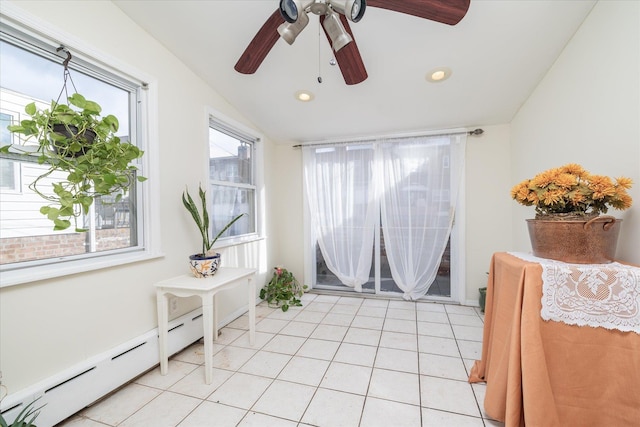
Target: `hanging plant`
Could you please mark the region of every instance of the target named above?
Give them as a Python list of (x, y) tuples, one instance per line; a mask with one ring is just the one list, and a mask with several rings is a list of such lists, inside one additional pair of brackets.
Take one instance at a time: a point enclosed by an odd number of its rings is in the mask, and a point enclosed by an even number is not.
[[(113, 115), (101, 116), (102, 108), (98, 103), (87, 99), (77, 91), (70, 77), (68, 66), (71, 56), (68, 52), (64, 65), (64, 83), (58, 99), (45, 109), (39, 109), (34, 101), (26, 106), (24, 111), (30, 118), (23, 120), (19, 124), (7, 126), (10, 132), (26, 136), (24, 142), (32, 140), (38, 144), (35, 153), (23, 144), (13, 144), (0, 148), (3, 153), (20, 153), (26, 156), (37, 156), (37, 163), (48, 166), (28, 187), (47, 202), (39, 211), (54, 223), (54, 230), (66, 230), (74, 223), (76, 232), (88, 231), (78, 226), (78, 219), (87, 213), (97, 197), (115, 195), (115, 203), (120, 202), (135, 181), (142, 182), (147, 179), (136, 174), (138, 168), (131, 162), (143, 156), (143, 151), (133, 144), (121, 140), (116, 134), (119, 128), (119, 120)], [(67, 79), (71, 81), (75, 93), (66, 97), (67, 103), (59, 102), (63, 94), (67, 95)]]

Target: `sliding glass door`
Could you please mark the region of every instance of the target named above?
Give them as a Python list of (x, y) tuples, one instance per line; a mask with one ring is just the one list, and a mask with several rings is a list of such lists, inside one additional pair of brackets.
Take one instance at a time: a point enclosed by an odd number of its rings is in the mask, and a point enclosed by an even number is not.
[(308, 246), (311, 260), (305, 277), (316, 288), (383, 294), (388, 293), (399, 294), (410, 301), (423, 297), (448, 300), (455, 298), (457, 289), (451, 287), (457, 276), (450, 268), (459, 244), (453, 220), (461, 180), (465, 138), (461, 136), (423, 137), (378, 141), (354, 145), (335, 145), (304, 148), (305, 196), (308, 208)]
[[(376, 241), (375, 246), (372, 252), (372, 263), (370, 271), (369, 280), (362, 287), (364, 293), (370, 293), (383, 294), (387, 293), (396, 294), (401, 294), (402, 292), (394, 282), (386, 253), (384, 247), (384, 232), (379, 227), (380, 242)], [(449, 241), (440, 262), (436, 277), (432, 283), (426, 295), (429, 297), (441, 297), (446, 299), (450, 299), (452, 295), (451, 290), (451, 242)], [(353, 292), (353, 289), (341, 283), (339, 279), (329, 270), (325, 262), (318, 244), (316, 243), (315, 259), (313, 261), (315, 266), (314, 283), (314, 288), (328, 290), (348, 291)], [(376, 287), (376, 277), (379, 278), (379, 285)], [(381, 273), (376, 275), (376, 269)], [(374, 254), (379, 253), (379, 258)]]

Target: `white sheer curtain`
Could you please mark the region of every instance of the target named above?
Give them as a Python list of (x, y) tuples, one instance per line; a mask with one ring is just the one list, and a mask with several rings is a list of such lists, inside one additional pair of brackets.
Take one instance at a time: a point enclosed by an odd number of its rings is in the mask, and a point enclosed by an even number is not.
[(459, 184), (462, 175), (466, 134), (449, 136), (423, 137), (381, 142), (379, 153), (381, 164), (382, 193), (381, 200), (381, 218), (386, 252), (394, 282), (404, 292), (403, 299), (414, 300), (426, 294), (434, 280), (451, 231)]
[(334, 273), (343, 284), (361, 292), (363, 284), (368, 281), (371, 266), (377, 210), (375, 204), (375, 190), (373, 175), (375, 153), (372, 145), (360, 145), (342, 146), (337, 145), (325, 148), (303, 147), (304, 175), (308, 201), (317, 241), (329, 270)]

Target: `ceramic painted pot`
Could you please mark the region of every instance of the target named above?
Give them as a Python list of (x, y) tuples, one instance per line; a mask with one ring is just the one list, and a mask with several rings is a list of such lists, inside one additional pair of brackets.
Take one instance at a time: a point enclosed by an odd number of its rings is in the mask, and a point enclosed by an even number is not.
[(204, 278), (213, 276), (217, 271), (221, 261), (221, 253), (216, 253), (207, 257), (202, 257), (202, 255), (193, 255), (189, 256), (190, 268), (195, 277), (200, 278)]

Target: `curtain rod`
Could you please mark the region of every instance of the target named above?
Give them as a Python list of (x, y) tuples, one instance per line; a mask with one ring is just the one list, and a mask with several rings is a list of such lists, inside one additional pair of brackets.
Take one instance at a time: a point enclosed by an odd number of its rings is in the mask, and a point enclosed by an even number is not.
[[(363, 143), (376, 140), (376, 138), (365, 138), (367, 139), (355, 140), (351, 141), (333, 142), (302, 143), (302, 144), (293, 145), (292, 148), (299, 148), (307, 146), (326, 145), (338, 145), (348, 143)], [(480, 128), (475, 129), (470, 131), (458, 132), (444, 133), (428, 135), (417, 135), (415, 136), (433, 137), (457, 135), (465, 134), (469, 136), (479, 136), (483, 134), (484, 130)], [(396, 139), (406, 138), (408, 137), (399, 137)]]

